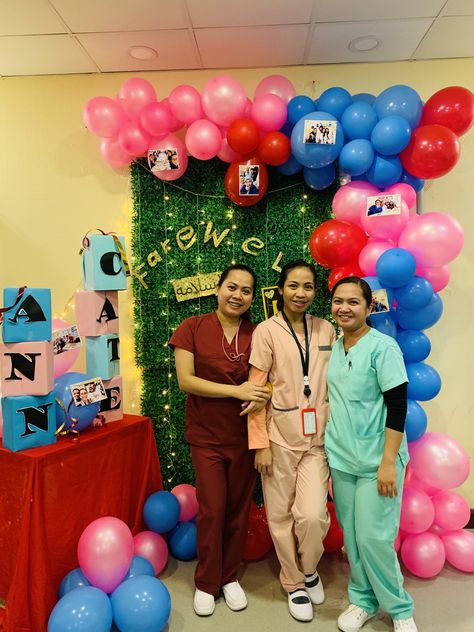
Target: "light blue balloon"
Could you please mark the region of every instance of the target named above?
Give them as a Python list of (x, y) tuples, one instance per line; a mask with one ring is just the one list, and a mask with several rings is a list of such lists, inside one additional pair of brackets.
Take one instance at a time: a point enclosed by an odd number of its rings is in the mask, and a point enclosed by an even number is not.
[(287, 105), (288, 121), (293, 125), (297, 123), (301, 118), (307, 114), (314, 111), (314, 102), (310, 97), (302, 95), (297, 95), (290, 100)]
[(400, 307), (398, 308), (399, 318), (399, 325), (404, 329), (424, 330), (434, 325), (441, 317), (443, 310), (443, 304), (439, 294), (434, 293), (430, 302), (422, 308), (414, 310), (411, 310)]
[(344, 134), (340, 122), (337, 120), (337, 128), (334, 144), (308, 143), (303, 142), (305, 137), (304, 133), (305, 121), (312, 121), (316, 122), (325, 121), (336, 121), (335, 117), (329, 113), (324, 111), (315, 111), (308, 114), (297, 122), (294, 127), (291, 136), (291, 144), (292, 154), (300, 164), (314, 169), (321, 168), (328, 165), (337, 159), (344, 144)]
[(341, 122), (345, 136), (350, 139), (370, 139), (371, 134), (378, 121), (378, 118), (374, 109), (371, 105), (363, 101), (354, 101), (344, 112), (341, 118)]
[(318, 107), (321, 111), (328, 112), (339, 120), (341, 119), (343, 113), (348, 106), (350, 106), (353, 100), (351, 95), (345, 88), (335, 86), (326, 90), (319, 96)]
[(400, 248), (391, 248), (381, 254), (376, 263), (376, 273), (382, 285), (394, 288), (405, 286), (414, 276), (416, 268), (416, 261), (412, 254), (407, 250)]
[(370, 315), (369, 320), (373, 327), (375, 329), (393, 338), (396, 338), (397, 332), (397, 328), (395, 323), (390, 316), (385, 312)]
[(130, 567), (123, 581), (124, 581), (133, 577), (143, 575), (154, 577), (155, 575), (154, 569), (151, 563), (143, 557), (134, 555)]
[(386, 89), (378, 95), (373, 104), (379, 119), (393, 115), (397, 115), (407, 120), (412, 130), (417, 127), (422, 115), (423, 104), (417, 92), (411, 87), (404, 85), (395, 85)]
[(110, 632), (112, 624), (112, 609), (110, 601), (106, 593), (92, 586), (88, 586), (73, 589), (62, 597), (55, 606), (49, 618), (47, 632)]
[(303, 165), (291, 154), (289, 158), (286, 162), (279, 166), (275, 167), (277, 171), (283, 175), (288, 176), (294, 175), (298, 173), (303, 169)]
[(378, 122), (373, 129), (371, 135), (371, 142), (375, 150), (379, 153), (385, 155), (395, 155), (400, 153), (409, 143), (411, 135), (411, 129), (406, 119), (396, 115), (385, 117)]
[(54, 385), (54, 393), (56, 398), (63, 404), (64, 408), (56, 402), (56, 424), (58, 428), (64, 423), (64, 430), (68, 430), (76, 419), (78, 423), (74, 425), (74, 430), (82, 431), (90, 425), (99, 412), (100, 406), (99, 402), (92, 403), (85, 406), (76, 406), (73, 402), (73, 397), (70, 388), (71, 384), (82, 383), (92, 380), (87, 374), (76, 372), (67, 372), (56, 378)]
[(157, 578), (144, 575), (140, 575), (126, 580), (119, 585), (111, 595), (111, 599), (114, 620), (118, 628), (123, 632), (159, 632), (164, 629), (168, 622), (171, 609), (171, 598), (166, 586)]
[(416, 401), (409, 399), (407, 401), (407, 414), (405, 422), (405, 430), (408, 442), (416, 441), (422, 437), (426, 430), (427, 426), (427, 415), (423, 409)]
[(162, 490), (154, 493), (149, 496), (144, 504), (143, 513), (144, 520), (149, 529), (157, 533), (164, 533), (169, 531), (175, 527), (178, 522), (180, 511), (180, 505), (177, 497), (170, 492)]
[(402, 166), (398, 157), (392, 156), (384, 156), (375, 152), (375, 156), (371, 166), (367, 172), (368, 181), (381, 189), (383, 189), (397, 182), (402, 174)]
[(306, 167), (304, 169), (304, 180), (307, 185), (314, 190), (320, 191), (329, 187), (334, 181), (336, 177), (336, 170), (333, 162), (328, 165), (319, 169), (313, 169)]
[(376, 96), (369, 93), (358, 93), (352, 96), (354, 102), (363, 102), (367, 103), (371, 105), (375, 102)]
[(431, 349), (431, 344), (429, 338), (422, 332), (418, 330), (398, 330), (397, 335), (397, 341), (403, 354), (405, 363), (410, 363), (421, 362), (429, 356)]
[(421, 401), (427, 401), (433, 399), (439, 392), (441, 388), (441, 379), (437, 371), (432, 367), (422, 362), (416, 363), (407, 363), (406, 368), (409, 382), (407, 389), (407, 394), (409, 399)]
[(407, 285), (397, 288), (395, 292), (395, 298), (400, 306), (407, 309), (419, 309), (426, 306), (432, 300), (434, 292), (431, 283), (425, 278), (418, 276), (414, 276)]
[(196, 526), (192, 521), (179, 523), (170, 533), (168, 539), (168, 543), (170, 551), (175, 558), (183, 561), (194, 559), (197, 553), (196, 534)]
[(400, 182), (408, 184), (414, 188), (416, 192), (420, 192), (423, 188), (425, 184), (425, 180), (417, 178), (409, 173), (404, 169), (400, 178), (399, 181)]
[(60, 599), (66, 594), (72, 590), (77, 588), (89, 586), (91, 585), (85, 576), (80, 568), (76, 568), (69, 572), (63, 579), (60, 585), (58, 593)]
[(364, 174), (370, 167), (374, 158), (374, 152), (371, 143), (365, 139), (355, 139), (344, 145), (339, 156), (339, 165), (340, 169), (352, 176), (356, 176)]

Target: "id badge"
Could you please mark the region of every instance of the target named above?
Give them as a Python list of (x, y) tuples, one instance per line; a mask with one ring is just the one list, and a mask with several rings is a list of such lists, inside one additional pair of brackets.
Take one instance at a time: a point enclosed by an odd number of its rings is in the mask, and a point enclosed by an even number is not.
[(302, 418), (303, 436), (311, 436), (317, 433), (317, 430), (316, 408), (307, 408), (301, 410)]

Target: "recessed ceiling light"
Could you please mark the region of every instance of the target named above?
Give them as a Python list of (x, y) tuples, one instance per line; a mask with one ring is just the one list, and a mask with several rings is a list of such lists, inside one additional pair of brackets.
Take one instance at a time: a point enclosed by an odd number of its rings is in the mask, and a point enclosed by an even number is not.
[(364, 36), (353, 39), (349, 44), (348, 47), (350, 51), (355, 52), (366, 52), (374, 50), (381, 45), (381, 41), (373, 36)]
[(129, 55), (133, 58), (139, 60), (150, 60), (158, 57), (158, 52), (154, 49), (150, 47), (146, 46), (134, 46), (129, 49)]

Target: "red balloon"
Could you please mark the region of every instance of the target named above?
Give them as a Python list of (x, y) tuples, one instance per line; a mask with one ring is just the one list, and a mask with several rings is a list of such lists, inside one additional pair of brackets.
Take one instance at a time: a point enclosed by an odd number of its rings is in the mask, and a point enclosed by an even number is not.
[(451, 86), (440, 90), (430, 97), (424, 106), (420, 126), (432, 124), (439, 124), (451, 129), (456, 135), (460, 136), (467, 132), (474, 122), (474, 95), (469, 89), (459, 86)]
[[(267, 190), (268, 184), (268, 173), (265, 164), (257, 155), (246, 160), (243, 159), (230, 164), (225, 175), (224, 186), (227, 195), (236, 205), (248, 207), (255, 204), (263, 198)], [(247, 173), (252, 175), (254, 183), (250, 188), (251, 193), (247, 195), (246, 191), (245, 178), (247, 178)], [(258, 173), (254, 170), (258, 167)], [(256, 190), (256, 194), (251, 192)]]
[(333, 502), (329, 501), (328, 500), (327, 505), (328, 511), (330, 515), (331, 522), (329, 530), (323, 542), (324, 550), (327, 552), (335, 552), (341, 550), (343, 543), (343, 532), (338, 523)]
[(269, 165), (276, 166), (283, 164), (289, 159), (291, 151), (290, 139), (284, 134), (278, 131), (272, 131), (265, 134), (260, 141), (258, 148), (258, 152), (263, 161)]
[(250, 119), (240, 118), (242, 119), (237, 119), (231, 123), (227, 131), (227, 140), (231, 148), (236, 152), (240, 154), (248, 154), (254, 152), (258, 145), (259, 141), (259, 132), (258, 127), (254, 121)]
[(363, 272), (356, 261), (347, 265), (340, 267), (334, 268), (331, 272), (328, 278), (328, 287), (331, 292), (336, 283), (340, 280), (346, 277), (355, 276), (360, 278), (364, 276)]
[(249, 562), (261, 560), (269, 553), (273, 545), (267, 522), (260, 517), (256, 517), (248, 521), (247, 533), (242, 560)]
[(460, 146), (456, 134), (445, 126), (437, 124), (432, 124), (416, 128), (413, 132), (408, 146), (400, 154), (400, 159), (404, 168), (415, 177), (425, 179), (431, 179), (441, 177), (450, 171), (458, 161), (460, 154)]
[(349, 222), (342, 221), (331, 219), (319, 225), (312, 233), (309, 243), (311, 256), (318, 263), (327, 268), (332, 268), (345, 266), (357, 260), (361, 250), (366, 245), (368, 238), (364, 231), (359, 227)]

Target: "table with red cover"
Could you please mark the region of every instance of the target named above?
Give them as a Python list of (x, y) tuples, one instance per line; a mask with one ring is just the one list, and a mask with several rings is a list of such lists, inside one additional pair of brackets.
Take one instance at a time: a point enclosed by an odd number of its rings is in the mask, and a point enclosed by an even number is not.
[(81, 533), (90, 522), (102, 516), (115, 516), (126, 522), (134, 535), (145, 528), (142, 516), (143, 504), (150, 494), (163, 488), (156, 444), (150, 419), (142, 416), (125, 415), (123, 420), (110, 423), (100, 428), (84, 431), (76, 442), (68, 436), (61, 437), (56, 444), (14, 453), (3, 448), (0, 441), (0, 599), (5, 602), (5, 608), (0, 608), (0, 629), (4, 632), (46, 632), (49, 615), (58, 598), (57, 593), (62, 578), (70, 571), (78, 566), (77, 546)]

